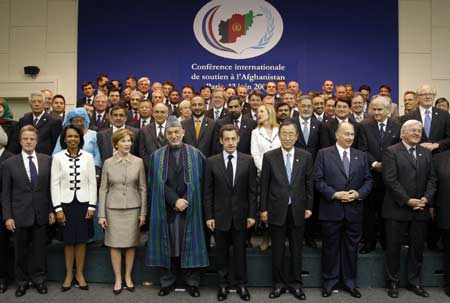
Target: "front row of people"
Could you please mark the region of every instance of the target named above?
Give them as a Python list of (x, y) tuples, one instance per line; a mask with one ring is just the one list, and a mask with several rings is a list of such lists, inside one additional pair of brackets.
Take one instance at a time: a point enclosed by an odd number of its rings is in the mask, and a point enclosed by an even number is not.
[[(217, 250), (218, 301), (226, 300), (233, 281), (241, 299), (248, 301), (246, 254), (246, 230), (255, 224), (257, 215), (257, 172), (253, 158), (237, 151), (239, 133), (233, 125), (224, 125), (220, 131), (220, 142), (223, 146), (223, 152), (206, 159), (198, 149), (183, 143), (184, 129), (176, 117), (168, 117), (165, 134), (168, 144), (153, 153), (150, 160), (147, 185), (143, 160), (129, 154), (135, 136), (127, 129), (116, 130), (111, 137), (115, 155), (104, 162), (99, 193), (98, 222), (106, 231), (105, 243), (110, 249), (115, 279), (113, 291), (117, 296), (124, 288), (130, 291), (135, 289), (131, 276), (136, 246), (139, 241), (139, 227), (146, 222), (147, 202), (150, 209), (148, 220), (149, 230), (146, 265), (161, 268), (159, 296), (165, 296), (175, 289), (177, 273), (181, 272), (190, 295), (198, 298), (201, 269), (209, 265), (205, 233), (206, 228), (214, 232)], [(273, 300), (289, 290), (298, 300), (306, 300), (302, 279), (302, 248), (305, 220), (312, 215), (314, 187), (320, 195), (319, 218), (322, 223), (322, 297), (329, 297), (339, 284), (354, 297), (361, 298), (356, 282), (358, 244), (362, 235), (363, 201), (371, 191), (373, 182), (366, 154), (351, 147), (355, 136), (353, 124), (341, 122), (336, 130), (336, 145), (320, 150), (314, 165), (311, 154), (294, 146), (299, 134), (296, 123), (289, 120), (281, 124), (278, 131), (281, 147), (267, 152), (263, 157), (261, 173), (260, 218), (269, 225), (272, 248), (272, 274), (273, 288), (269, 295)], [(65, 245), (66, 276), (61, 291), (67, 291), (76, 283), (80, 289), (88, 290), (88, 286), (83, 274), (87, 240), (92, 236), (92, 224), (97, 198), (96, 174), (93, 155), (80, 148), (84, 145), (82, 130), (72, 126), (65, 127), (60, 138), (62, 150), (51, 158), (35, 152), (38, 137), (35, 127), (25, 125), (20, 132), (21, 153), (15, 157), (2, 150), (2, 214), (7, 230), (14, 232), (15, 270), (18, 286), (15, 296), (24, 296), (31, 281), (39, 293), (46, 293), (46, 226), (57, 221), (61, 227)], [(419, 145), (422, 129), (421, 121), (411, 120), (404, 123), (401, 130), (401, 142), (386, 149), (383, 159), (383, 177), (386, 188), (383, 210), (387, 231), (385, 262), (388, 296), (398, 297), (400, 245), (405, 230), (409, 231), (410, 241), (408, 260), (408, 289), (425, 298), (429, 295), (422, 287), (421, 270), (426, 221), (433, 213), (433, 199), (437, 184), (430, 152)], [(228, 250), (233, 245), (234, 281), (230, 276)], [(285, 266), (285, 239), (289, 241), (291, 267)], [(125, 282), (121, 273), (121, 249), (125, 249)], [(6, 290), (6, 284), (1, 283), (0, 288)], [(450, 280), (446, 269), (446, 282)], [(73, 275), (74, 261), (77, 269)]]

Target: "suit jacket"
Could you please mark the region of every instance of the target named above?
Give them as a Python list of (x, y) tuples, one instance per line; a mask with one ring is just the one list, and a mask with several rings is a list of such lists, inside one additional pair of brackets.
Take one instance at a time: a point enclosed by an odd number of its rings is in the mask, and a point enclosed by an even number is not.
[[(113, 156), (113, 151), (114, 149), (112, 144), (112, 140), (113, 128), (109, 128), (99, 132), (97, 132), (97, 143), (100, 153), (101, 159), (103, 163), (109, 158)], [(134, 140), (130, 152), (135, 155), (138, 155), (138, 151), (139, 129), (125, 125), (125, 128), (131, 131), (134, 135)]]
[(296, 147), (303, 149), (311, 153), (314, 160), (320, 147), (320, 132), (322, 125), (322, 123), (316, 119), (310, 119), (309, 134), (308, 143), (307, 145), (302, 130), (303, 126), (301, 124), (299, 116), (291, 119), (297, 126), (299, 134), (298, 138), (295, 144)]
[(263, 163), (261, 175), (261, 211), (268, 211), (269, 219), (269, 224), (280, 226), (286, 224), (287, 220), (289, 197), (291, 197), (291, 205), (293, 216), (295, 226), (303, 226), (305, 222), (305, 210), (313, 210), (313, 196), (314, 192), (313, 177), (313, 160), (311, 154), (298, 148), (294, 148), (294, 156), (291, 175), (291, 182), (289, 183), (285, 168), (283, 156), (281, 147), (267, 152), (263, 155)]
[[(245, 117), (241, 115), (241, 120), (239, 132), (240, 140), (237, 147), (237, 151), (250, 155), (251, 151), (251, 134), (254, 128), (256, 128), (257, 123), (253, 119)], [(215, 153), (219, 153), (223, 151), (222, 146), (220, 143), (220, 128), (226, 124), (233, 124), (233, 121), (230, 115), (216, 122), (215, 139), (214, 138), (215, 146)]]
[(215, 120), (211, 119), (204, 116), (202, 121), (198, 140), (197, 140), (195, 132), (195, 118), (188, 119), (181, 122), (182, 125), (185, 131), (185, 134), (183, 140), (184, 143), (191, 145), (197, 148), (202, 152), (205, 157), (209, 157), (212, 153), (214, 145), (214, 133), (216, 125)]
[(246, 118), (254, 120), (256, 122), (258, 121), (254, 119), (253, 118), (253, 112), (249, 111), (251, 112), (244, 113), (246, 114), (243, 113), (243, 117), (247, 117)]
[(7, 159), (13, 156), (14, 156), (14, 154), (5, 149), (1, 156), (0, 157), (0, 222), (1, 222), (0, 224), (3, 224), (3, 220), (1, 219), (3, 218), (2, 213), (2, 209), (1, 204), (2, 206), (1, 197), (2, 188), (1, 186), (2, 182), (3, 170), (3, 162)]
[[(320, 193), (319, 220), (326, 221), (340, 221), (345, 219), (350, 222), (361, 222), (363, 218), (363, 201), (370, 193), (373, 185), (372, 178), (369, 168), (366, 154), (351, 147), (349, 157), (350, 163), (349, 176), (347, 177), (345, 173), (344, 166), (336, 146), (330, 146), (330, 147), (319, 150), (315, 165), (315, 185), (318, 192)], [(334, 193), (338, 191), (348, 191), (355, 190), (359, 193), (359, 199), (348, 203), (344, 203), (339, 200), (333, 198)]]
[(142, 128), (139, 133), (138, 152), (139, 156), (143, 159), (146, 172), (148, 172), (149, 165), (151, 156), (154, 151), (167, 144), (167, 140), (165, 137), (162, 144), (158, 141), (156, 133), (156, 123), (151, 124), (147, 125)]
[[(83, 107), (86, 103), (87, 96), (86, 98), (86, 96), (82, 98), (77, 100), (77, 107)], [(92, 101), (91, 106), (93, 103), (93, 99), (94, 101), (95, 96), (90, 97), (92, 98)]]
[(107, 114), (107, 110), (106, 110), (102, 117), (102, 121), (99, 127), (98, 125), (97, 127), (96, 122), (97, 112), (94, 112), (93, 116), (91, 120), (90, 127), (88, 127), (92, 130), (99, 132), (107, 129), (110, 128), (110, 124), (109, 119)]
[(178, 104), (174, 105), (176, 106), (174, 110), (172, 107), (173, 106), (170, 102), (167, 104), (166, 105), (168, 109), (168, 114), (169, 116), (172, 115), (176, 116), (177, 118), (181, 115)]
[[(336, 144), (336, 138), (335, 134), (339, 124), (337, 118), (333, 118), (335, 119), (331, 119), (324, 123), (322, 123), (322, 127), (320, 131), (320, 144), (322, 148), (328, 147)], [(352, 116), (348, 116), (348, 122), (354, 126), (354, 141), (352, 147), (354, 148), (358, 148), (358, 140), (360, 127), (358, 123), (354, 120)]]
[(244, 115), (250, 112), (251, 111), (251, 107), (249, 103), (244, 101), (242, 104), (242, 109), (241, 111)]
[(61, 116), (58, 114), (54, 112), (50, 112), (50, 116), (54, 118), (55, 119), (60, 120), (61, 124), (64, 119), (65, 114), (62, 115), (64, 116)]
[(14, 154), (16, 154), (20, 152), (21, 151), (21, 147), (19, 143), (19, 123), (16, 121), (10, 121), (8, 122), (0, 125), (6, 133), (8, 137), (8, 143), (6, 147), (7, 150)]
[[(38, 142), (36, 148), (36, 152), (51, 155), (53, 151), (56, 144), (58, 138), (62, 130), (61, 121), (51, 117), (48, 113), (44, 113), (37, 125), (36, 128), (38, 131)], [(19, 121), (19, 129), (26, 125), (33, 125), (33, 113), (26, 113)]]
[(14, 218), (16, 227), (29, 227), (35, 224), (44, 225), (48, 224), (49, 217), (49, 213), (53, 212), (50, 190), (50, 175), (52, 158), (44, 154), (36, 153), (38, 164), (38, 184), (34, 188), (26, 172), (21, 153), (9, 158), (3, 162), (2, 171), (3, 176), (2, 183), (2, 200), (3, 220)]
[[(106, 209), (125, 209), (140, 208), (140, 216), (147, 216), (147, 184), (144, 166), (142, 159), (132, 155), (128, 160), (123, 160), (117, 155), (106, 160), (103, 167), (102, 172), (101, 184), (99, 192), (99, 197), (98, 218), (106, 217)], [(130, 224), (135, 224), (138, 222), (130, 222)]]
[(437, 179), (437, 189), (436, 194), (434, 200), (434, 206), (436, 213), (436, 218), (438, 226), (442, 229), (450, 229), (450, 205), (449, 201), (450, 193), (450, 186), (448, 186), (450, 181), (450, 151), (445, 151), (434, 156), (433, 160), (433, 164)]
[(253, 160), (251, 156), (238, 152), (236, 162), (236, 172), (234, 178), (234, 186), (226, 175), (226, 165), (224, 159), (223, 153), (218, 154), (206, 159), (204, 191), (204, 207), (206, 220), (215, 219), (215, 225), (218, 230), (227, 231), (233, 226), (236, 230), (246, 230), (247, 217), (256, 219), (256, 168)]
[(314, 116), (314, 112), (311, 118), (311, 119), (316, 120), (320, 122), (322, 123), (322, 124), (327, 122), (332, 119), (333, 119), (335, 118), (331, 117), (324, 113), (323, 118), (323, 120), (321, 121), (319, 121), (315, 115)]
[[(441, 152), (446, 150), (450, 148), (450, 117), (449, 113), (437, 108), (432, 107), (431, 112), (432, 117), (431, 122), (430, 134), (429, 137), (426, 136), (425, 131), (422, 131), (422, 138), (421, 143), (426, 142), (435, 143), (439, 143), (439, 147), (438, 151)], [(420, 108), (417, 109), (401, 117), (401, 122), (403, 123), (409, 120), (414, 119), (422, 122), (423, 123), (420, 112)]]
[[(213, 107), (206, 111), (205, 112), (205, 116), (211, 119), (215, 120), (215, 108)], [(219, 117), (219, 120), (228, 116), (228, 108), (227, 110), (224, 106)]]
[[(433, 204), (433, 199), (436, 189), (436, 176), (432, 164), (432, 157), (431, 152), (420, 146), (416, 146), (416, 162), (401, 141), (385, 150), (382, 161), (383, 165), (383, 170), (382, 175), (386, 190), (383, 204), (382, 213), (383, 218), (401, 221), (422, 220), (428, 220), (430, 216), (429, 213), (429, 206)], [(429, 202), (428, 206), (423, 210), (414, 210), (406, 204), (411, 197), (419, 199), (423, 197), (427, 198)]]

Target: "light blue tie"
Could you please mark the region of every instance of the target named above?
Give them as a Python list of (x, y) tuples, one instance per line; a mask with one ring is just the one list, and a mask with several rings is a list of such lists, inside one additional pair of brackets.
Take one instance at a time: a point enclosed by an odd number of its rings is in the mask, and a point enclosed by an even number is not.
[(429, 138), (431, 126), (431, 122), (430, 111), (427, 109), (425, 112), (425, 119), (424, 128), (426, 136)]
[(305, 141), (306, 146), (308, 143), (309, 135), (308, 122), (304, 121), (303, 124), (304, 124), (302, 132), (303, 132), (303, 136)]
[[(292, 154), (288, 153), (286, 155), (286, 165), (285, 163), (286, 168), (286, 172), (288, 179), (290, 185), (291, 182), (291, 172), (292, 174), (291, 167), (291, 158), (290, 160), (291, 155)], [(288, 206), (289, 205), (291, 204), (291, 197), (289, 196)]]
[(348, 156), (347, 157), (347, 152), (345, 149), (343, 152), (343, 164), (345, 173), (347, 178), (349, 177), (350, 162)]

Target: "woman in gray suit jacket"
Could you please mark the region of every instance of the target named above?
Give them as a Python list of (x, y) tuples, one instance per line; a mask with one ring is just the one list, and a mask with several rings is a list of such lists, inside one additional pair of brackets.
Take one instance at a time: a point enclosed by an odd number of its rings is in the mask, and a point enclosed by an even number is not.
[(134, 291), (134, 286), (131, 276), (135, 254), (135, 247), (139, 242), (139, 227), (144, 225), (146, 216), (147, 206), (147, 199), (146, 182), (144, 164), (142, 159), (135, 156), (130, 153), (131, 148), (134, 137), (132, 132), (127, 129), (120, 129), (113, 133), (112, 138), (112, 143), (116, 151), (115, 155), (104, 162), (99, 195), (99, 205), (98, 209), (99, 223), (105, 230), (105, 245), (110, 247), (111, 258), (113, 269), (115, 276), (115, 283), (113, 289), (113, 294), (118, 295), (122, 289), (121, 262), (121, 249), (125, 248), (125, 288), (130, 291)]

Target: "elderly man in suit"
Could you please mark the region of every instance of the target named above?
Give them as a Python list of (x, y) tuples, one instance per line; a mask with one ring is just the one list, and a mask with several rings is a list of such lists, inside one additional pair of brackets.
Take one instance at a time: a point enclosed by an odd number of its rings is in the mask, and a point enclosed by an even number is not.
[(212, 153), (215, 127), (216, 124), (214, 120), (209, 118), (205, 116), (205, 102), (203, 98), (199, 96), (196, 96), (191, 99), (191, 109), (193, 117), (187, 120), (181, 121), (181, 123), (185, 131), (185, 135), (183, 139), (184, 143), (191, 145), (197, 148), (202, 152), (205, 157), (209, 157)]
[(141, 128), (139, 135), (139, 142), (138, 146), (139, 150), (139, 155), (144, 161), (144, 165), (146, 169), (146, 172), (148, 172), (150, 158), (153, 152), (159, 148), (167, 144), (167, 139), (166, 141), (165, 134), (166, 122), (168, 118), (168, 108), (162, 103), (156, 103), (153, 108), (153, 116), (154, 122)]
[(401, 137), (402, 141), (386, 149), (382, 160), (383, 166), (382, 176), (386, 189), (382, 212), (387, 231), (386, 240), (385, 265), (388, 293), (391, 298), (398, 298), (398, 287), (400, 280), (400, 253), (402, 238), (405, 232), (409, 231), (409, 241), (407, 275), (407, 289), (422, 297), (430, 296), (422, 286), (422, 273), (423, 253), (427, 222), (430, 218), (430, 209), (432, 205), (432, 200), (436, 190), (436, 178), (432, 164), (432, 155), (428, 149), (419, 145), (422, 138), (422, 123), (417, 120), (409, 120), (401, 127)]
[(372, 117), (360, 123), (361, 128), (360, 135), (358, 142), (358, 149), (366, 153), (374, 181), (374, 185), (373, 190), (369, 196), (364, 202), (364, 213), (363, 228), (365, 243), (359, 252), (362, 254), (367, 254), (376, 248), (377, 218), (380, 224), (378, 224), (380, 231), (380, 241), (383, 248), (385, 247), (385, 232), (384, 225), (381, 221), (381, 208), (385, 193), (385, 189), (381, 174), (382, 170), (382, 158), (384, 150), (400, 141), (400, 131), (401, 125), (392, 118), (389, 117), (390, 109), (390, 103), (388, 99), (382, 96), (378, 96), (371, 101)]
[(210, 107), (210, 109), (205, 112), (205, 116), (209, 118), (213, 119), (216, 121), (225, 117), (228, 115), (228, 111), (224, 106), (226, 98), (223, 90), (214, 90), (214, 91), (211, 98), (213, 106), (214, 107)]
[(0, 126), (0, 293), (4, 293), (7, 289), (8, 271), (9, 265), (12, 259), (10, 256), (10, 240), (11, 232), (7, 230), (5, 225), (3, 224), (1, 202), (1, 194), (2, 174), (3, 170), (2, 165), (5, 160), (15, 155), (4, 148), (7, 146), (8, 141), (8, 137), (5, 131)]
[(22, 147), (22, 152), (4, 161), (2, 168), (3, 177), (2, 182), (2, 205), (3, 219), (8, 230), (14, 233), (15, 265), (15, 275), (18, 286), (15, 294), (18, 298), (26, 294), (30, 280), (34, 285), (37, 291), (42, 294), (47, 294), (46, 277), (46, 229), (49, 224), (53, 224), (55, 220), (50, 194), (50, 179), (51, 157), (44, 154), (36, 153), (35, 149), (38, 143), (38, 130), (30, 125), (22, 127), (20, 134), (20, 143)]
[(222, 127), (220, 134), (220, 141), (223, 146), (224, 152), (213, 156), (206, 160), (204, 192), (204, 206), (206, 223), (209, 229), (214, 232), (217, 250), (217, 271), (219, 282), (217, 297), (219, 301), (226, 300), (230, 283), (228, 265), (229, 256), (228, 251), (232, 244), (233, 248), (234, 273), (238, 293), (241, 299), (249, 301), (250, 295), (246, 286), (247, 282), (246, 241), (246, 230), (255, 224), (256, 212), (256, 168), (252, 157), (236, 151), (239, 140), (239, 135), (237, 130), (233, 125), (229, 124)]
[(232, 96), (227, 100), (227, 105), (229, 112), (228, 116), (217, 121), (217, 127), (216, 127), (214, 143), (216, 147), (215, 149), (215, 153), (219, 153), (223, 151), (219, 141), (220, 137), (220, 129), (223, 125), (228, 124), (232, 124), (239, 129), (239, 134), (240, 140), (237, 148), (240, 153), (250, 154), (251, 140), (251, 134), (257, 123), (251, 118), (246, 117), (242, 115), (241, 110), (242, 109), (239, 97), (237, 96)]
[[(305, 219), (312, 215), (313, 203), (313, 160), (311, 154), (294, 146), (299, 134), (295, 123), (289, 120), (280, 125), (279, 132), (281, 147), (265, 153), (263, 157), (263, 162), (261, 176), (261, 221), (269, 223), (270, 235), (272, 243), (272, 280), (273, 288), (269, 295), (271, 299), (277, 298), (286, 291), (286, 286), (297, 299), (305, 300), (306, 296), (302, 288), (302, 250)], [(289, 241), (290, 257), (293, 265), (290, 272), (286, 272), (285, 261), (285, 241), (287, 237)]]
[(26, 113), (19, 121), (19, 127), (22, 128), (23, 126), (30, 125), (34, 126), (38, 131), (38, 135), (39, 139), (36, 147), (37, 152), (46, 154), (51, 156), (59, 135), (61, 131), (61, 121), (50, 116), (50, 114), (46, 113), (44, 109), (44, 103), (45, 97), (43, 93), (39, 92), (34, 92), (36, 93), (31, 93), (29, 100), (32, 112), (30, 113)]
[(94, 130), (98, 132), (109, 128), (110, 126), (107, 110), (108, 108), (108, 104), (107, 97), (104, 95), (99, 94), (94, 97), (94, 104), (93, 102), (94, 109), (94, 113), (91, 122), (90, 129)]
[(323, 282), (322, 297), (329, 297), (338, 283), (342, 281), (345, 289), (352, 297), (360, 298), (361, 294), (356, 287), (357, 260), (358, 246), (362, 232), (363, 206), (362, 202), (369, 194), (372, 188), (372, 178), (369, 168), (366, 154), (351, 147), (354, 140), (355, 133), (353, 124), (346, 122), (341, 122), (338, 127), (336, 133), (336, 145), (320, 150), (316, 158), (315, 175), (316, 188), (320, 194), (319, 219), (322, 224), (322, 276)]
[[(116, 105), (110, 109), (109, 118), (112, 124), (112, 127), (97, 133), (97, 144), (99, 149), (102, 162), (103, 163), (109, 158), (113, 156), (114, 150), (112, 143), (112, 136), (115, 131), (126, 128), (132, 132), (135, 139), (139, 137), (139, 129), (126, 125), (125, 124), (127, 117), (127, 110), (124, 108)], [(136, 140), (134, 140), (130, 152), (137, 156), (138, 152)]]

